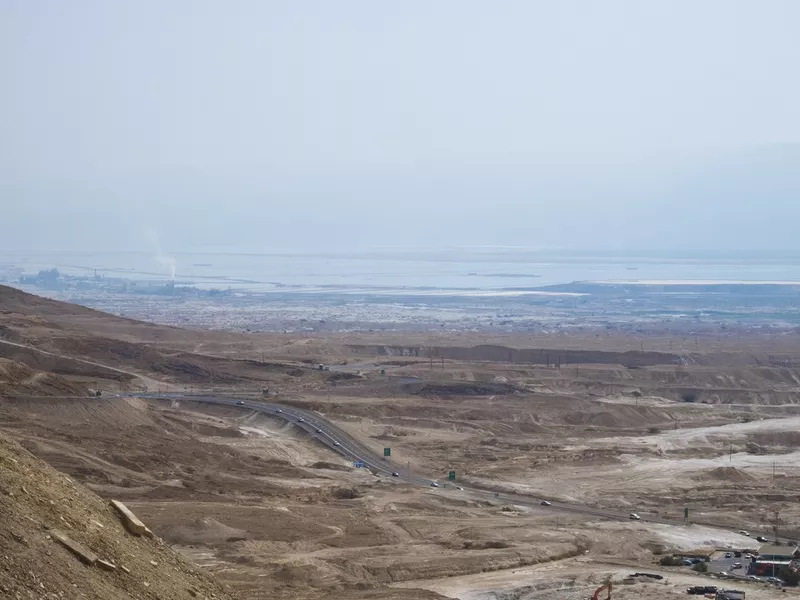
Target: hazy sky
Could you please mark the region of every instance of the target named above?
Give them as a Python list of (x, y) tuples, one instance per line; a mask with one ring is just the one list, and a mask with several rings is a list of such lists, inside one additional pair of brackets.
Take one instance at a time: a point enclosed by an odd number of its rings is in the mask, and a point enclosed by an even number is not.
[(800, 246), (793, 233), (800, 215), (800, 78), (800, 3), (796, 0), (657, 0), (351, 1), (216, 1), (0, 0), (0, 203), (0, 247), (140, 247), (154, 228), (165, 249), (204, 245), (340, 248), (381, 244), (509, 244), (574, 247)]

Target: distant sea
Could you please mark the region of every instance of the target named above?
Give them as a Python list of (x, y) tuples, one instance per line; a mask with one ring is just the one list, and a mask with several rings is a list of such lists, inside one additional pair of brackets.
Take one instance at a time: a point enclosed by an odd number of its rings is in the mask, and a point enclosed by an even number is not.
[(744, 254), (736, 256), (708, 253), (702, 255), (657, 253), (631, 255), (597, 252), (582, 252), (494, 246), (484, 247), (411, 249), (389, 248), (346, 253), (209, 250), (190, 252), (102, 252), (88, 251), (25, 253), (4, 252), (0, 261), (6, 270), (11, 266), (21, 268), (27, 273), (53, 268), (70, 275), (96, 275), (140, 281), (163, 282), (174, 280), (176, 284), (254, 292), (286, 291), (287, 287), (295, 291), (342, 293), (492, 295), (537, 292), (537, 288), (580, 281), (602, 282), (607, 281), (676, 283), (689, 281), (704, 282), (800, 282), (800, 256)]

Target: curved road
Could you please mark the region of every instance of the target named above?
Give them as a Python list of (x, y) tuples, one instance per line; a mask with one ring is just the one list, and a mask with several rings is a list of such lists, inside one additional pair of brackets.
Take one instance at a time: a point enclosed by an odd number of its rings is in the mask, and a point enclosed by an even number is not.
[[(361, 461), (374, 472), (390, 476), (394, 472), (398, 473), (400, 479), (417, 485), (432, 486), (434, 480), (409, 472), (376, 453), (334, 424), (315, 413), (290, 406), (275, 403), (228, 398), (216, 396), (176, 394), (134, 394), (142, 398), (176, 400), (219, 405), (236, 406), (268, 414), (281, 418), (303, 430), (333, 451), (354, 462)], [(584, 505), (551, 501), (547, 509), (619, 520), (629, 520), (631, 513), (597, 508)], [(543, 500), (516, 494), (470, 487), (464, 489), (475, 495), (524, 506), (535, 506), (540, 507)], [(642, 521), (677, 526), (685, 526), (684, 521), (658, 518), (642, 514)], [(730, 532), (730, 530), (715, 524), (693, 521), (696, 523)]]

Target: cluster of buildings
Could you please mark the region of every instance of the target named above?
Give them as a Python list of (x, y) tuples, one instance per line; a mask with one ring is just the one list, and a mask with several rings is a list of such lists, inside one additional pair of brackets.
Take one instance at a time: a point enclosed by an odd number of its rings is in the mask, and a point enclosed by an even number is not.
[(763, 577), (772, 577), (777, 576), (786, 568), (796, 571), (800, 568), (800, 548), (796, 545), (782, 545), (764, 544), (758, 548), (758, 554), (753, 557), (748, 567), (748, 574)]

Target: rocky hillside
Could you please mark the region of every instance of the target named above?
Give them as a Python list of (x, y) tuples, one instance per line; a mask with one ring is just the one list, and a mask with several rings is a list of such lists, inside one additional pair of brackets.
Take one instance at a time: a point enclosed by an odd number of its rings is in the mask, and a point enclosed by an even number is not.
[(183, 560), (159, 539), (146, 535), (136, 535), (128, 531), (118, 510), (91, 492), (36, 458), (12, 440), (0, 433), (0, 570), (0, 597), (12, 599), (62, 599), (107, 600), (150, 599), (171, 600), (199, 598), (229, 600), (233, 598), (211, 578)]

